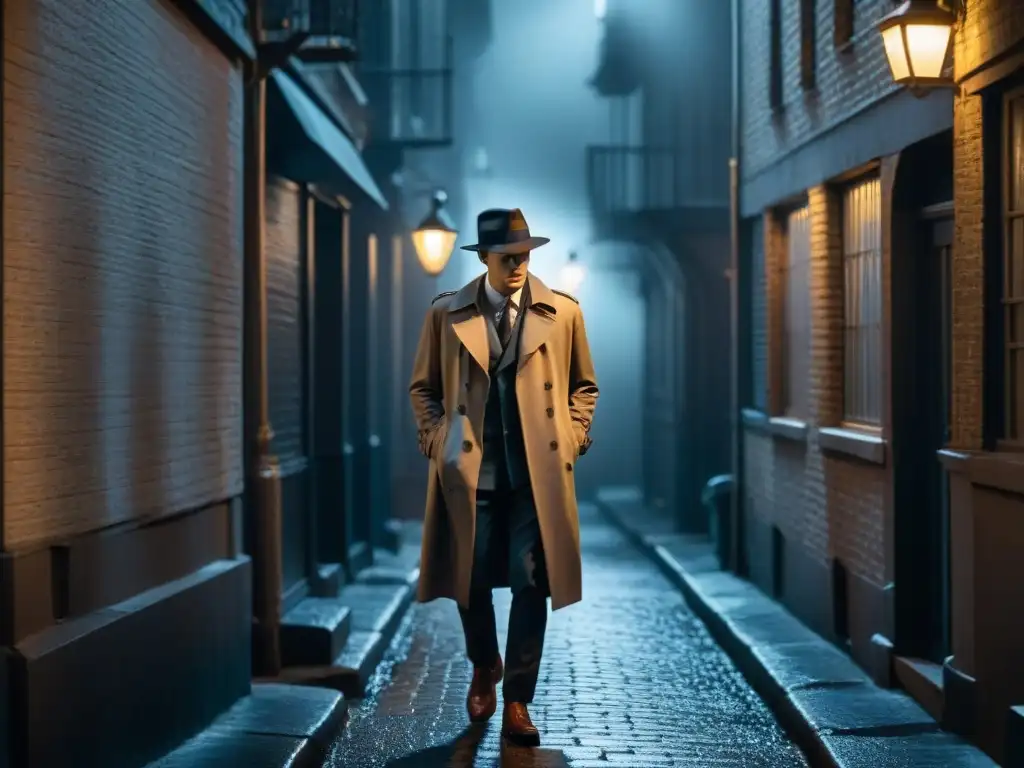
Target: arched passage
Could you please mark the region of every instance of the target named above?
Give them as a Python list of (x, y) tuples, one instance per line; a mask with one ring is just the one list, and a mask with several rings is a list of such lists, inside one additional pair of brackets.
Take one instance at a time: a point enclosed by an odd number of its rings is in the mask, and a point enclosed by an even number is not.
[(595, 447), (592, 461), (582, 462), (578, 479), (581, 495), (596, 493), (597, 488), (623, 484), (622, 479), (630, 476), (633, 485), (643, 496), (646, 506), (680, 522), (681, 503), (691, 470), (686, 427), (686, 282), (679, 262), (661, 243), (609, 238), (589, 244), (582, 257), (587, 276), (577, 291), (586, 313), (589, 337), (603, 393), (594, 429)]

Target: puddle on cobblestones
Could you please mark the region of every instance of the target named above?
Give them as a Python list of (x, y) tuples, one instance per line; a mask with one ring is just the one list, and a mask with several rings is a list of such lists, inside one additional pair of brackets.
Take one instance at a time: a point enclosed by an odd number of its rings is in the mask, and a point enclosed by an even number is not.
[[(529, 709), (542, 735), (542, 749), (501, 749), (500, 712), (489, 725), (469, 727), (463, 703), (471, 675), (456, 609), (449, 601), (414, 606), (369, 685), (367, 699), (351, 703), (349, 725), (333, 747), (326, 765), (338, 768), (470, 768), (474, 766), (504, 766), (510, 768), (595, 768), (601, 766), (716, 768), (799, 768), (808, 763), (783, 733), (767, 709), (675, 591), (652, 565), (603, 522), (591, 521), (584, 528), (584, 602), (550, 615), (536, 703)], [(507, 589), (494, 593), (499, 633), (503, 638), (509, 602)]]

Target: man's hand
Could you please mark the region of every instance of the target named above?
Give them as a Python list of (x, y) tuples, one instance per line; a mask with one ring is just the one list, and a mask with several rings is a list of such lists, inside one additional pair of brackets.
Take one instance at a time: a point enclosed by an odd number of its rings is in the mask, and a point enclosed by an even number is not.
[(577, 310), (574, 320), (569, 376), (569, 409), (573, 424), (573, 429), (578, 445), (578, 455), (585, 455), (592, 442), (589, 433), (599, 393), (595, 372), (586, 334), (582, 312)]
[(440, 355), (440, 315), (432, 309), (427, 312), (422, 328), (413, 365), (413, 370), (409, 389), (412, 408), (418, 432), (419, 451), (428, 458), (434, 458), (438, 447), (437, 442), (443, 438), (444, 412)]

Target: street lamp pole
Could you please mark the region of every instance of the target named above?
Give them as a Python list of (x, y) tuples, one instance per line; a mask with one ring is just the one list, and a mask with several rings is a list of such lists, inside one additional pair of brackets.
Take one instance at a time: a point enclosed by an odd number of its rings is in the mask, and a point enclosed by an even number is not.
[[(279, 634), (281, 613), (281, 496), (279, 462), (270, 450), (274, 432), (269, 419), (267, 266), (265, 249), (266, 139), (266, 78), (255, 75), (247, 80), (245, 95), (244, 188), (244, 429), (246, 486), (245, 490), (246, 526), (249, 530), (249, 551), (253, 559), (253, 611), (254, 615), (253, 662), (257, 674), (276, 677), (281, 667)], [(262, 0), (249, 0), (249, 31), (254, 41), (262, 40)]]

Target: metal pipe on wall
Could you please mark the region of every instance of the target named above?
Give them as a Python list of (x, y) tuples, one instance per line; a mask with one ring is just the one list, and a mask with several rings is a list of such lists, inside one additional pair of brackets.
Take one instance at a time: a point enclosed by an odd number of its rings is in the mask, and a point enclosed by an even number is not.
[(729, 161), (730, 209), (730, 323), (731, 339), (730, 414), (731, 470), (733, 477), (733, 489), (730, 501), (730, 568), (742, 574), (745, 570), (742, 541), (743, 537), (742, 524), (743, 520), (742, 495), (744, 460), (741, 426), (741, 385), (742, 365), (740, 345), (740, 236), (739, 169), (741, 146), (740, 117), (740, 79), (739, 0), (730, 0), (731, 82), (731, 157)]
[[(281, 486), (278, 460), (271, 452), (273, 432), (269, 417), (267, 269), (265, 247), (266, 148), (266, 80), (253, 72), (247, 80), (245, 97), (244, 158), (244, 327), (245, 334), (244, 425), (246, 473), (246, 498), (249, 550), (253, 560), (253, 607), (254, 619), (253, 656), (254, 672), (265, 677), (279, 674), (281, 664), (279, 636), (281, 611), (282, 557), (281, 524)], [(253, 41), (260, 41), (262, 34), (261, 0), (249, 0), (249, 31)]]

